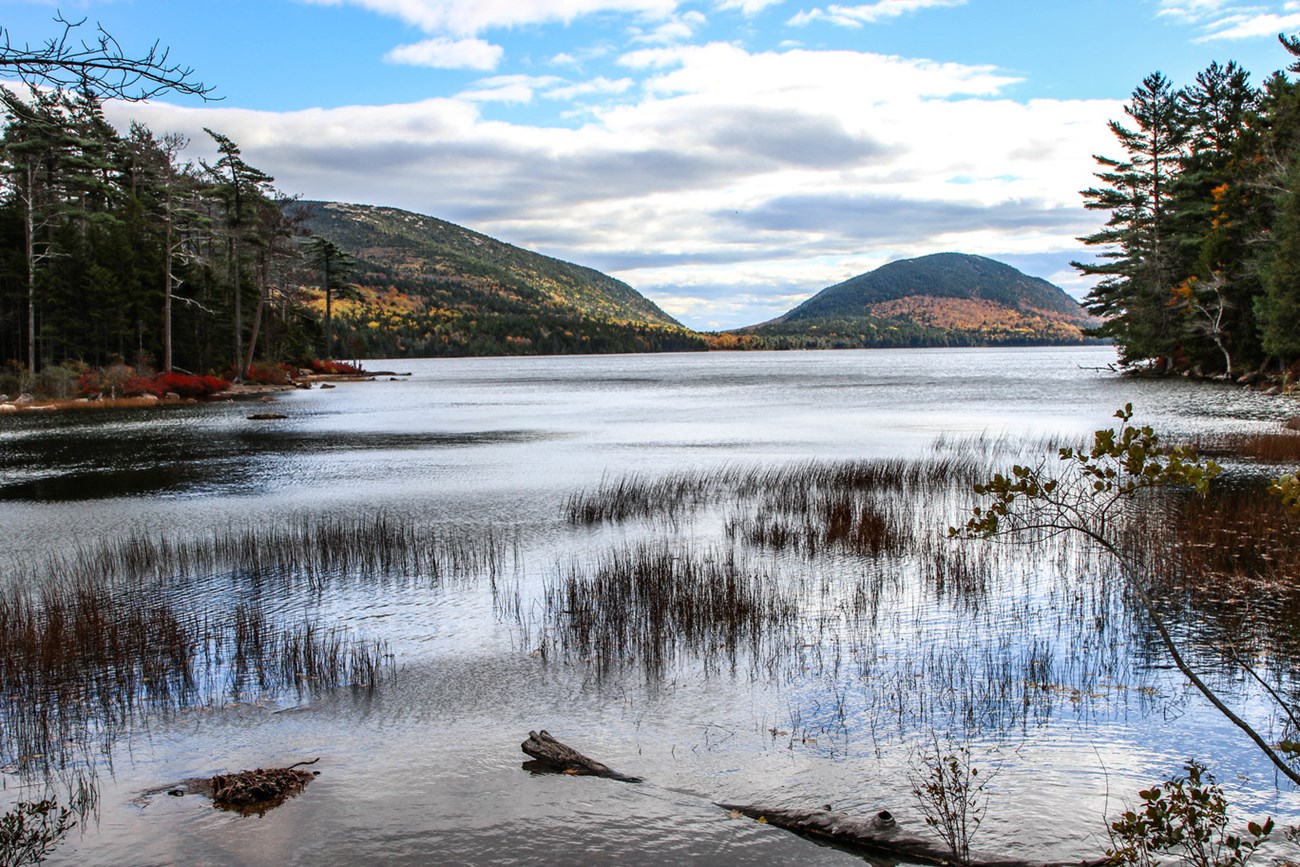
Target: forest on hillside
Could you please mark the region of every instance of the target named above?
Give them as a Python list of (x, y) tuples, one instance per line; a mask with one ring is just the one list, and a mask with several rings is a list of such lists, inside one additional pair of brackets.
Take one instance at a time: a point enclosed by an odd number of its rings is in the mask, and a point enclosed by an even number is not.
[(1073, 263), (1085, 274), (1101, 278), (1086, 300), (1087, 309), (1105, 320), (1098, 333), (1114, 338), (1125, 364), (1147, 367), (1157, 372), (1182, 371), (1209, 376), (1239, 377), (1265, 370), (1294, 378), (1300, 357), (1300, 84), (1286, 73), (1300, 73), (1300, 37), (1278, 37), (1296, 61), (1257, 86), (1237, 63), (1212, 64), (1182, 89), (1158, 72), (1147, 77), (1133, 93), (1123, 119), (1109, 123), (1119, 145), (1118, 156), (1098, 156), (1097, 185), (1083, 192), (1086, 207), (1109, 214), (1103, 229), (1081, 240), (1099, 249), (1094, 261)]

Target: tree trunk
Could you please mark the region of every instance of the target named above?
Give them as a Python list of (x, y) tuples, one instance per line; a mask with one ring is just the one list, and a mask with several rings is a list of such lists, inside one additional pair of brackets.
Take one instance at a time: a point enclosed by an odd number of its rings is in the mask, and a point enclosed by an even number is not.
[(173, 253), (172, 244), (173, 220), (170, 211), (170, 192), (165, 214), (164, 269), (163, 342), (163, 373), (171, 373), (173, 364), (172, 349), (172, 305)]
[(28, 306), (27, 329), (28, 351), (28, 370), (30, 375), (34, 377), (37, 371), (36, 334), (36, 285), (34, 223), (35, 167), (29, 160), (26, 173), (25, 210), (25, 234)]
[(231, 245), (233, 300), (233, 350), (232, 365), (235, 369), (234, 373), (236, 382), (242, 380), (241, 372), (238, 367), (242, 358), (242, 332), (241, 289), (238, 232), (237, 227), (231, 239)]

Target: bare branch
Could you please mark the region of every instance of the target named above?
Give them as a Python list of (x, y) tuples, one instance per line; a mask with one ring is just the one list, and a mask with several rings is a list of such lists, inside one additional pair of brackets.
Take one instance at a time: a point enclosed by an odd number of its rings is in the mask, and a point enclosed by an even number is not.
[(9, 29), (0, 27), (0, 74), (7, 73), (31, 87), (43, 86), (59, 89), (71, 89), (93, 94), (98, 97), (137, 101), (147, 100), (168, 92), (199, 96), (205, 100), (214, 100), (213, 87), (195, 79), (193, 68), (171, 61), (169, 50), (155, 42), (142, 54), (132, 56), (101, 26), (96, 23), (94, 36), (78, 40), (75, 33), (87, 19), (71, 20), (58, 13), (54, 20), (64, 28), (61, 34), (39, 45), (14, 44)]

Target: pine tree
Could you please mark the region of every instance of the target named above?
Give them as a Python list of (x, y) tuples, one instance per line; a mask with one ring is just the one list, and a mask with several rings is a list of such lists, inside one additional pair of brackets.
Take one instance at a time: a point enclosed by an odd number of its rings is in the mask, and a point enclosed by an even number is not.
[(254, 207), (259, 200), (264, 200), (274, 179), (243, 161), (240, 149), (231, 139), (210, 129), (204, 129), (216, 142), (221, 158), (214, 164), (201, 163), (216, 184), (224, 204), (224, 220), (227, 234), (229, 278), (232, 296), (232, 364), (236, 369), (236, 379), (242, 378), (239, 366), (243, 358), (242, 296), (243, 292), (241, 242)]
[(354, 266), (353, 260), (336, 244), (321, 236), (311, 237), (307, 244), (309, 265), (321, 273), (321, 284), (325, 298), (325, 348), (324, 357), (331, 360), (333, 356), (332, 304), (335, 293), (344, 286), (344, 280)]
[(1212, 63), (1182, 95), (1187, 111), (1188, 147), (1174, 184), (1174, 219), (1180, 280), (1174, 288), (1175, 307), (1184, 314), (1179, 343), (1192, 364), (1215, 364), (1214, 355), (1221, 357), (1225, 377), (1234, 373), (1234, 354), (1239, 348), (1249, 356), (1254, 337), (1253, 308), (1260, 286), (1250, 241), (1263, 231), (1265, 213), (1258, 185), (1257, 139), (1252, 127), (1261, 95), (1249, 82), (1249, 74), (1234, 63)]
[(1108, 125), (1126, 154), (1123, 159), (1095, 156), (1102, 169), (1096, 176), (1105, 185), (1082, 191), (1087, 209), (1106, 211), (1111, 215), (1104, 229), (1079, 240), (1103, 248), (1097, 263), (1071, 263), (1086, 275), (1103, 277), (1088, 297), (1087, 309), (1107, 320), (1098, 333), (1115, 338), (1126, 364), (1145, 359), (1167, 359), (1176, 347), (1176, 335), (1171, 313), (1171, 294), (1179, 264), (1173, 229), (1172, 188), (1187, 141), (1186, 112), (1182, 97), (1162, 74), (1156, 73), (1146, 77), (1124, 110), (1134, 125), (1132, 129), (1114, 120)]

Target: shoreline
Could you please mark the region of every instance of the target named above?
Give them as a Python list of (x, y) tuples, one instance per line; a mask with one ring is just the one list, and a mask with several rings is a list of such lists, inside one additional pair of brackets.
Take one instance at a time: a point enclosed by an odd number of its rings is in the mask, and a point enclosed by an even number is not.
[(268, 400), (279, 393), (311, 389), (314, 384), (324, 385), (340, 382), (374, 382), (378, 376), (406, 377), (412, 374), (388, 371), (366, 372), (358, 374), (313, 374), (301, 376), (287, 383), (274, 384), (236, 383), (207, 399), (172, 397), (158, 397), (153, 394), (118, 398), (89, 398), (35, 399), (0, 402), (0, 416), (72, 411), (105, 410), (236, 402), (254, 399)]

